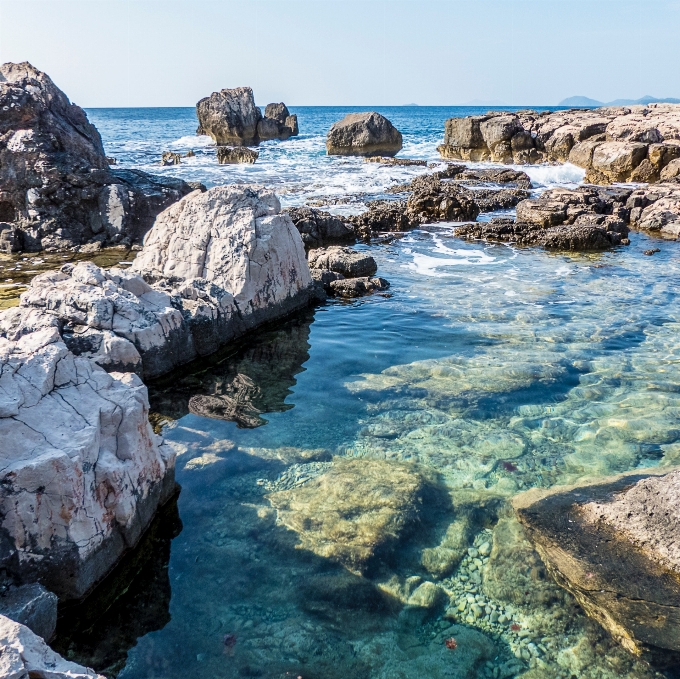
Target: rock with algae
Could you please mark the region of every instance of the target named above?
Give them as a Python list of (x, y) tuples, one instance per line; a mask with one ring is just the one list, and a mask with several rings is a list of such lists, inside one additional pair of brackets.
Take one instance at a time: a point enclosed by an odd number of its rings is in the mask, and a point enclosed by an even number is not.
[(336, 459), (331, 469), (303, 486), (270, 494), (267, 499), (278, 512), (279, 522), (299, 534), (299, 547), (344, 565), (352, 572), (361, 573), (369, 569), (375, 560), (388, 555), (391, 550), (418, 520), (426, 480), (413, 466), (379, 460), (357, 459)]

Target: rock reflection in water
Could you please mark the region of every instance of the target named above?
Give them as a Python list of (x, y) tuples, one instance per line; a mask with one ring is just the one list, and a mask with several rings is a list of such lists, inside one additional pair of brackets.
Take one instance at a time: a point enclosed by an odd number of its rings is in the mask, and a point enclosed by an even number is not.
[(176, 375), (150, 386), (151, 407), (157, 421), (176, 420), (189, 413), (204, 417), (235, 422), (239, 428), (256, 428), (268, 422), (260, 415), (267, 412), (282, 412), (294, 406), (285, 402), (296, 382), (295, 376), (304, 370), (303, 365), (308, 359), (310, 325), (314, 319), (314, 312), (310, 310), (291, 318), (281, 327), (256, 333), (238, 345), (236, 351), (231, 347), (207, 359), (202, 359), (191, 364), (178, 379)]

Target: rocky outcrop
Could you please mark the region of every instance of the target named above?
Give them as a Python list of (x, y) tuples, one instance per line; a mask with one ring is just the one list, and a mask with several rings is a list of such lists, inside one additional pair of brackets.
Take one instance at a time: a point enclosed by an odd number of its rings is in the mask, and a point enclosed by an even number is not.
[(660, 233), (661, 235), (673, 237), (680, 237), (680, 182), (665, 182), (632, 191), (626, 203), (629, 213), (630, 225), (634, 228)]
[(217, 158), (219, 164), (237, 164), (242, 163), (253, 164), (259, 158), (259, 152), (253, 149), (243, 146), (238, 147), (226, 146), (217, 146)]
[(387, 290), (390, 286), (389, 282), (385, 279), (380, 277), (358, 277), (347, 279), (348, 278), (337, 279), (330, 282), (330, 291), (334, 296), (346, 298), (352, 298)]
[(257, 130), (260, 141), (275, 139), (285, 140), (292, 136), (296, 136), (300, 133), (296, 114), (292, 116), (284, 103), (273, 103), (266, 106), (264, 116), (258, 124)]
[(328, 270), (342, 275), (349, 278), (371, 276), (377, 272), (377, 264), (372, 256), (348, 248), (338, 247), (330, 247), (311, 250), (308, 256), (310, 268)]
[(326, 147), (328, 155), (386, 156), (394, 156), (402, 149), (402, 135), (387, 118), (376, 112), (348, 114), (340, 121), (333, 124), (327, 134)]
[(517, 203), (517, 221), (510, 218), (498, 218), (461, 227), (456, 230), (456, 236), (468, 239), (481, 239), (513, 242), (519, 245), (537, 245), (554, 249), (577, 250), (600, 250), (627, 243), (629, 211), (627, 203), (632, 190), (620, 189), (601, 189), (589, 185), (572, 190), (558, 188), (546, 191), (537, 199), (528, 199)]
[(255, 103), (252, 88), (245, 87), (230, 89), (224, 89), (200, 100), (196, 106), (199, 125), (196, 135), (209, 135), (218, 145), (231, 146), (251, 146), (270, 139), (286, 139), (299, 133), (297, 116), (290, 114), (285, 104), (270, 104), (266, 107), (264, 117)]
[(289, 215), (300, 234), (306, 248), (317, 248), (337, 244), (352, 243), (356, 241), (354, 230), (348, 224), (338, 217), (317, 209), (304, 207), (287, 208), (285, 212)]
[(135, 373), (107, 372), (86, 356), (78, 356), (70, 351), (60, 331), (62, 324), (57, 315), (26, 306), (5, 311), (0, 317), (0, 435), (3, 464), (0, 497), (1, 564), (3, 571), (23, 583), (39, 582), (62, 598), (81, 598), (114, 566), (124, 551), (135, 545), (159, 506), (174, 492), (174, 455), (152, 431), (148, 421), (147, 390)]
[(20, 64), (6, 63), (0, 67), (0, 219), (4, 226), (3, 247), (5, 251), (34, 251), (72, 247), (92, 241), (106, 244), (132, 242), (148, 229), (157, 213), (191, 191), (191, 187), (181, 180), (157, 177), (139, 171), (110, 169), (99, 134), (82, 109), (70, 102), (45, 73), (25, 62)]
[(573, 594), (587, 613), (601, 624), (625, 647), (633, 653), (655, 655), (659, 648), (675, 652), (680, 651), (680, 542), (677, 496), (680, 491), (680, 472), (675, 471), (662, 476), (637, 473), (588, 485), (542, 491), (534, 490), (515, 497), (514, 504), (517, 514), (545, 564), (557, 582)]
[(539, 113), (529, 110), (516, 113), (504, 112), (490, 112), (485, 115), (446, 120), (444, 143), (437, 149), (445, 159), (515, 163), (570, 162), (587, 170), (586, 182), (602, 184), (617, 182), (654, 182), (659, 180), (665, 167), (680, 156), (680, 106), (671, 104), (651, 104), (647, 106), (609, 107), (593, 110), (573, 110)]
[(177, 165), (181, 163), (181, 158), (180, 154), (171, 151), (167, 151), (162, 154), (161, 159), (161, 165), (166, 166), (170, 166)]
[(0, 676), (11, 679), (104, 679), (104, 677), (90, 669), (66, 660), (58, 654), (51, 650), (42, 638), (23, 625), (15, 622), (4, 616), (0, 615), (0, 647), (2, 651), (0, 658)]

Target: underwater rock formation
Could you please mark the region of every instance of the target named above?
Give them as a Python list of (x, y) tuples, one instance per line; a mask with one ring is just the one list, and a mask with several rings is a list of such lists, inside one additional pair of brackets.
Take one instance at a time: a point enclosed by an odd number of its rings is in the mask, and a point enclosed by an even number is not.
[(267, 496), (271, 504), (277, 511), (279, 521), (298, 534), (301, 548), (344, 565), (352, 572), (360, 574), (370, 568), (375, 557), (385, 557), (412, 527), (419, 517), (421, 500), (426, 481), (412, 466), (400, 463), (365, 459), (356, 460), (336, 458), (329, 470), (303, 486), (273, 493)]
[(67, 661), (49, 648), (43, 639), (34, 633), (27, 627), (0, 615), (0, 645), (2, 652), (0, 659), (0, 675), (12, 679), (22, 679), (30, 677), (32, 679), (105, 679), (104, 677), (89, 669), (72, 662)]
[(538, 113), (529, 109), (515, 113), (493, 111), (484, 115), (446, 120), (444, 142), (438, 149), (442, 157), (453, 160), (486, 161), (505, 163), (528, 164), (550, 162), (570, 162), (587, 170), (586, 181), (599, 184), (630, 181), (645, 182), (658, 181), (665, 167), (680, 156), (680, 106), (672, 104), (650, 104), (646, 106), (606, 107), (594, 110), (572, 110)]
[(327, 135), (326, 145), (327, 155), (387, 156), (394, 156), (402, 149), (402, 135), (387, 118), (375, 112), (349, 114), (331, 126)]
[(19, 64), (9, 63), (0, 66), (0, 182), (3, 188), (0, 200), (0, 222), (4, 223), (2, 248), (4, 252), (50, 250), (73, 247), (89, 242), (109, 243), (130, 242), (141, 238), (151, 225), (157, 213), (192, 190), (190, 185), (179, 179), (153, 176), (137, 170), (111, 170), (105, 155), (100, 135), (81, 108), (70, 102), (45, 73), (24, 62)]
[(516, 496), (513, 502), (518, 516), (555, 580), (573, 594), (587, 613), (598, 621), (627, 649), (637, 655), (644, 653), (653, 657), (661, 649), (680, 652), (680, 559), (676, 534), (678, 523), (677, 501), (680, 471), (659, 476), (634, 473), (586, 485), (542, 491), (535, 490)]

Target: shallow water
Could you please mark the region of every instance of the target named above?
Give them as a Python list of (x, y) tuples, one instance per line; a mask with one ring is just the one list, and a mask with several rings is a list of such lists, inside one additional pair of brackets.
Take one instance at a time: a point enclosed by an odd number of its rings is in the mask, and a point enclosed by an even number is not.
[[(150, 389), (154, 422), (178, 451), (179, 515), (184, 528), (171, 543), (167, 562), (147, 566), (170, 585), (157, 620), (123, 642), (116, 657), (93, 651), (92, 638), (114, 638), (148, 603), (134, 587), (118, 602), (127, 614), (103, 615), (87, 633), (62, 625), (57, 648), (69, 656), (125, 679), (197, 676), (414, 679), (424, 677), (653, 677), (655, 672), (620, 649), (550, 581), (513, 520), (506, 500), (519, 491), (650, 466), (677, 464), (680, 449), (678, 242), (655, 242), (662, 252), (648, 258), (649, 236), (633, 233), (630, 246), (602, 254), (570, 255), (457, 240), (453, 224), (440, 224), (414, 231), (390, 243), (366, 246), (391, 284), (390, 292), (351, 302), (333, 301), (274, 326)], [(375, 196), (419, 171), (324, 157), (322, 132), (345, 110), (297, 111), (303, 135), (297, 140), (263, 145), (261, 159), (252, 167), (216, 166), (213, 149), (204, 144), (194, 160), (161, 171), (209, 183), (255, 180), (275, 186), (289, 205), (321, 196)], [(363, 459), (367, 474), (356, 478), (358, 504), (385, 497), (396, 521), (416, 514), (416, 528), (370, 553), (365, 565), (355, 567), (340, 553), (358, 518), (342, 508), (343, 529), (323, 523), (329, 500), (318, 487), (348, 460)], [(163, 150), (199, 149), (189, 111), (166, 110), (153, 136), (141, 122), (150, 111), (88, 112), (103, 134), (107, 152), (126, 164), (149, 169)], [(405, 133), (405, 156), (433, 159), (449, 109), (394, 109), (386, 112)], [(531, 168), (538, 185), (580, 181), (577, 168)], [(417, 501), (406, 495), (404, 473), (421, 484)], [(363, 529), (371, 540), (380, 532), (377, 521)]]

